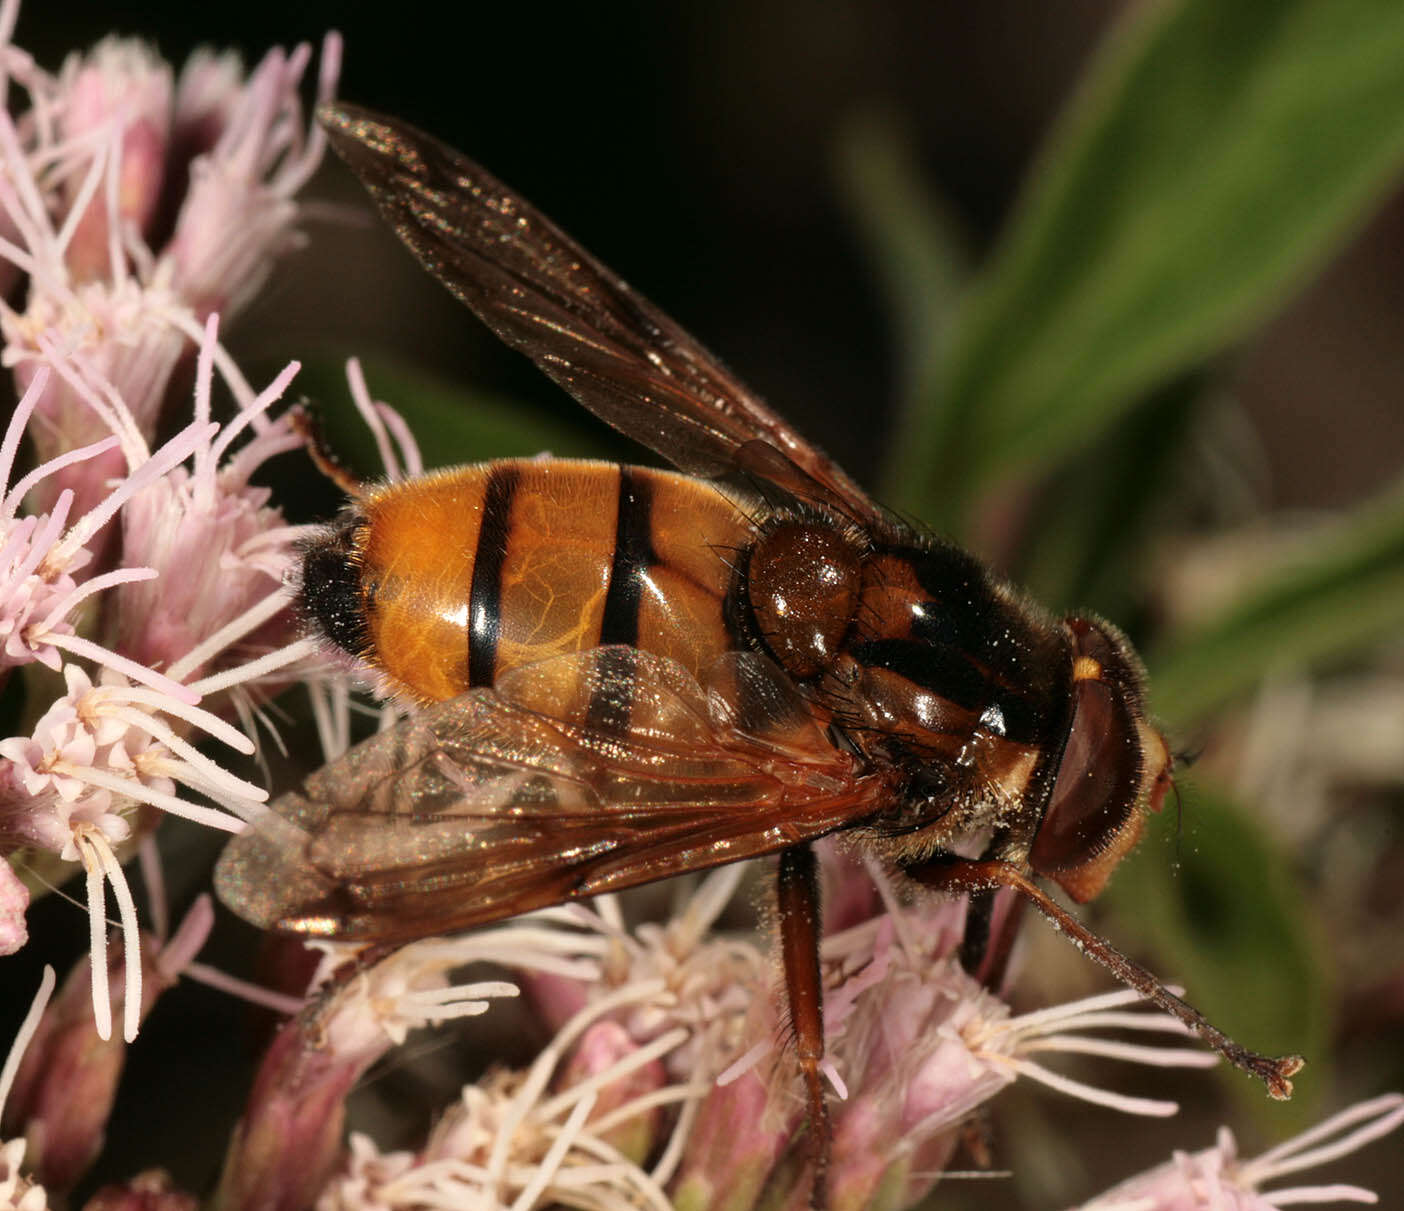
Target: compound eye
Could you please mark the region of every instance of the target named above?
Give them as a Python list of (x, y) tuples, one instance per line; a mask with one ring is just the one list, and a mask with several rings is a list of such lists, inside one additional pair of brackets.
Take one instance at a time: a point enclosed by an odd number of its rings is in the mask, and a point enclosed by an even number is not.
[(1143, 721), (1139, 673), (1126, 640), (1116, 631), (1078, 618), (1068, 621), (1075, 641), (1072, 725), (1046, 813), (1029, 855), (1035, 872), (1053, 878), (1078, 901), (1087, 901), (1099, 893), (1115, 866), (1139, 838), (1143, 820), (1140, 805), (1147, 738), (1157, 734)]
[(1073, 729), (1070, 734), (1047, 811), (1029, 857), (1036, 872), (1054, 878), (1079, 901), (1092, 898), (1105, 882), (1105, 874), (1093, 888), (1082, 869), (1105, 855), (1124, 828), (1134, 820), (1141, 765), (1138, 731), (1112, 687), (1102, 682), (1076, 682)]
[(857, 604), (861, 583), (860, 556), (844, 535), (831, 527), (809, 522), (785, 521), (765, 533), (753, 547), (747, 570), (748, 595), (758, 632), (773, 655), (790, 674), (801, 679), (819, 673), (832, 662), (847, 631)]

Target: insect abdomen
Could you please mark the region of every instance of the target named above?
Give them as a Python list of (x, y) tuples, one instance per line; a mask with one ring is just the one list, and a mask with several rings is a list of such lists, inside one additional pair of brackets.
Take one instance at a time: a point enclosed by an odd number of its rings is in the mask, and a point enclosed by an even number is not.
[(749, 541), (751, 525), (730, 500), (704, 482), (676, 474), (614, 464), (555, 460), (513, 460), (464, 467), (370, 493), (364, 501), (354, 546), (366, 623), (366, 656), (403, 691), (423, 700), (441, 700), (493, 681), (508, 670), (557, 655), (612, 643), (636, 646), (668, 656), (696, 672), (734, 644), (723, 618), (722, 603), (731, 579), (728, 552)]

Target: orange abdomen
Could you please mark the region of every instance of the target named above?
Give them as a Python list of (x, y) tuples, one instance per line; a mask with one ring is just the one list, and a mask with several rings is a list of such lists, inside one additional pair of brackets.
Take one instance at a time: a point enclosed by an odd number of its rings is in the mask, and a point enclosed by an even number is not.
[(373, 661), (400, 689), (422, 700), (444, 700), (530, 662), (606, 644), (629, 644), (670, 657), (698, 673), (717, 655), (736, 646), (723, 616), (723, 603), (733, 578), (728, 560), (752, 539), (752, 524), (730, 499), (705, 482), (677, 474), (615, 464), (558, 460), (513, 460), (456, 468), (370, 492), (364, 500), (357, 563)]

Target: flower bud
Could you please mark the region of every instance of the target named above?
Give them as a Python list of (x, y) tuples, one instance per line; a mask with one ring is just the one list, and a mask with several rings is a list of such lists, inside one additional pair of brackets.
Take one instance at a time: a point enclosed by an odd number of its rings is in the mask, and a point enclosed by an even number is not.
[(28, 937), (25, 915), (29, 904), (29, 892), (7, 861), (0, 859), (0, 956), (16, 953), (26, 945)]
[[(242, 1118), (233, 1135), (214, 1205), (217, 1211), (302, 1211), (313, 1204), (344, 1158), (342, 1141), (346, 1098), (367, 1068), (418, 1026), (485, 1012), (492, 998), (516, 994), (515, 987), (496, 982), (451, 986), (445, 973), (454, 963), (433, 940), (404, 948), (373, 966), (348, 973), (340, 966), (328, 977), (332, 987), (279, 1030), (261, 1063)], [(334, 948), (329, 961), (345, 957)]]
[(788, 1079), (788, 1066), (777, 1078), (767, 1082), (763, 1068), (752, 1068), (729, 1083), (715, 1087), (704, 1097), (673, 1192), (676, 1211), (747, 1211), (754, 1206), (786, 1152), (796, 1152), (803, 1160), (803, 1117), (798, 1099), (777, 1096), (776, 1080)]
[[(596, 1022), (587, 1029), (564, 1068), (556, 1075), (557, 1090), (567, 1089), (603, 1076), (589, 1120), (597, 1123), (634, 1100), (663, 1088), (669, 1082), (663, 1062), (657, 1058), (610, 1080), (609, 1071), (626, 1063), (641, 1049), (623, 1025), (607, 1019)], [(654, 1106), (629, 1116), (600, 1136), (627, 1158), (640, 1165), (652, 1151), (662, 1125), (663, 1106)]]
[[(104, 40), (85, 56), (73, 56), (65, 66), (60, 83), (61, 134), (72, 143), (92, 142), (96, 157), (115, 157), (116, 191), (108, 191), (105, 180), (88, 200), (66, 251), (66, 263), (76, 282), (115, 276), (114, 255), (125, 261), (124, 235), (129, 231), (144, 238), (165, 184), (165, 162), (170, 134), (173, 89), (171, 69), (151, 48), (138, 41), (113, 37)], [(65, 203), (74, 205), (85, 185), (81, 173), (67, 181)], [(95, 167), (106, 167), (95, 157)]]
[(300, 1211), (311, 1205), (341, 1159), (346, 1096), (369, 1065), (390, 1045), (387, 1038), (381, 1048), (339, 1051), (327, 1044), (326, 1023), (311, 1010), (284, 1024), (263, 1058), (243, 1116), (232, 1137), (214, 1207), (219, 1211)]
[[(4, 1109), (3, 1134), (26, 1136), (26, 1167), (49, 1191), (66, 1191), (74, 1186), (100, 1152), (127, 1054), (127, 1044), (120, 1031), (103, 1040), (96, 1029), (90, 963), (86, 957), (71, 971), (28, 1044)], [(209, 926), (205, 921), (193, 940), (184, 926), (169, 949), (181, 952), (181, 961), (171, 963), (157, 939), (147, 937), (141, 949), (140, 1009), (144, 1017), (162, 993), (174, 984), (183, 961), (196, 950)], [(113, 955), (108, 976), (113, 989), (125, 988), (123, 952)]]

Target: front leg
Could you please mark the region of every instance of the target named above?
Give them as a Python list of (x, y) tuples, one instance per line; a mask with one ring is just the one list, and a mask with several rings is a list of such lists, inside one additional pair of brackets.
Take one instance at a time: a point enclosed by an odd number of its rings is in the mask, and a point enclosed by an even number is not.
[(1296, 1055), (1274, 1058), (1246, 1049), (1210, 1023), (1200, 1012), (1168, 990), (1152, 973), (1130, 959), (1058, 905), (1013, 863), (943, 856), (904, 866), (904, 873), (916, 881), (952, 896), (1008, 887), (1033, 906), (1089, 958), (1106, 968), (1114, 977), (1187, 1026), (1230, 1063), (1263, 1081), (1271, 1097), (1283, 1101), (1292, 1095), (1292, 1077), (1303, 1067), (1304, 1059)]

